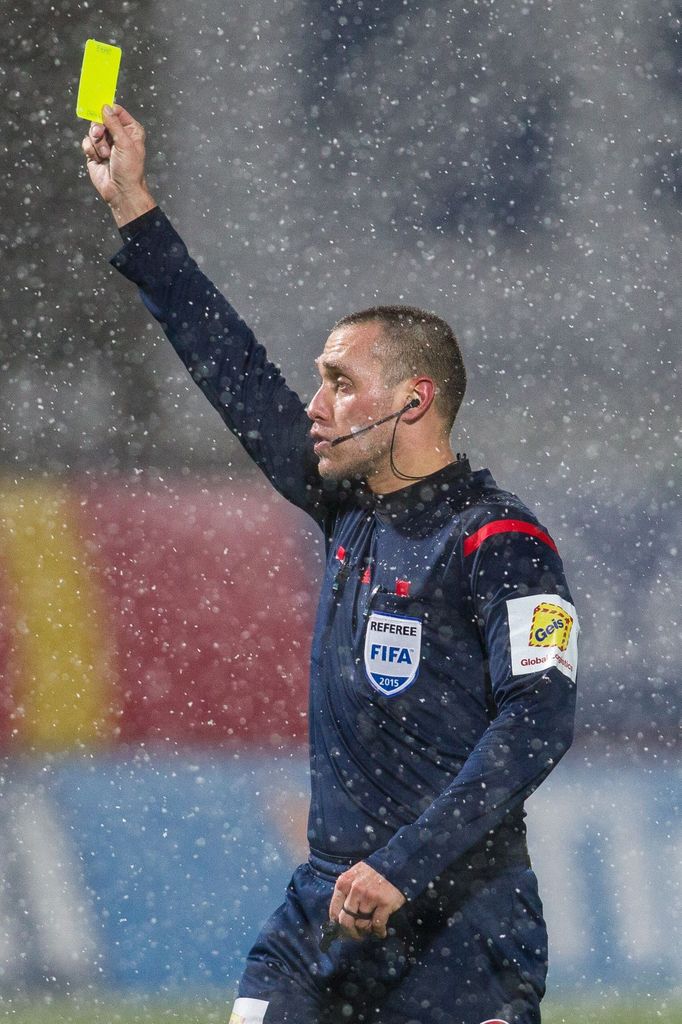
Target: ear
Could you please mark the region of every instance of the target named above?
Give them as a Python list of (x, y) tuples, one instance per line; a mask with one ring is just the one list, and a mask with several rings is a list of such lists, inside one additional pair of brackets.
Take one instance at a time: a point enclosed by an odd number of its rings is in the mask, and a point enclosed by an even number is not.
[(422, 377), (416, 379), (412, 384), (411, 392), (406, 396), (405, 404), (414, 400), (420, 403), (416, 406), (407, 410), (401, 418), (404, 422), (416, 422), (423, 417), (432, 405), (435, 397), (436, 389), (433, 380), (427, 377)]

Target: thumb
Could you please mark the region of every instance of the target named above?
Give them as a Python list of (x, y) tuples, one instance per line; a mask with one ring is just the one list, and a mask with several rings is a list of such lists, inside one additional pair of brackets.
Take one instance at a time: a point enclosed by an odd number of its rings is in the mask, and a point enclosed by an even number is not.
[(115, 144), (119, 144), (127, 137), (124, 129), (132, 125), (139, 125), (132, 116), (122, 105), (117, 104), (112, 107), (108, 105), (103, 106), (103, 118), (104, 124), (111, 134)]

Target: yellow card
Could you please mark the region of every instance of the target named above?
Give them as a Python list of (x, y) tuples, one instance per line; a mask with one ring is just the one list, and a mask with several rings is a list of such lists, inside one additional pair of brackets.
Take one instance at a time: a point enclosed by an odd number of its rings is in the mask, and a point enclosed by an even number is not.
[(121, 48), (91, 39), (86, 40), (77, 100), (77, 116), (90, 121), (102, 122), (102, 107), (106, 104), (113, 105), (122, 51)]

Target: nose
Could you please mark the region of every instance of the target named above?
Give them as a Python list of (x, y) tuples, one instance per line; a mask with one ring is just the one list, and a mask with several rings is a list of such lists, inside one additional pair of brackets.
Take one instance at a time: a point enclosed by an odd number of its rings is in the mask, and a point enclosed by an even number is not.
[(329, 413), (328, 404), (325, 397), (325, 392), (324, 385), (321, 385), (308, 404), (306, 411), (309, 418), (313, 421), (326, 421), (329, 417)]

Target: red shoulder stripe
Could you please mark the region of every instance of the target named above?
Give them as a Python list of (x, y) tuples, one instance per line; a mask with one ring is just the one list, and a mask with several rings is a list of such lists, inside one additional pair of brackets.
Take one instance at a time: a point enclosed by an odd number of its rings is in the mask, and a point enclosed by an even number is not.
[(470, 555), (489, 537), (496, 534), (507, 532), (515, 532), (524, 533), (544, 542), (557, 553), (557, 548), (551, 537), (537, 526), (521, 520), (506, 519), (489, 522), (464, 540), (464, 556)]

